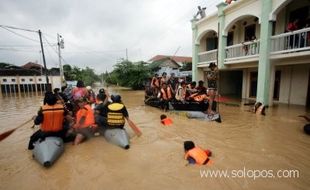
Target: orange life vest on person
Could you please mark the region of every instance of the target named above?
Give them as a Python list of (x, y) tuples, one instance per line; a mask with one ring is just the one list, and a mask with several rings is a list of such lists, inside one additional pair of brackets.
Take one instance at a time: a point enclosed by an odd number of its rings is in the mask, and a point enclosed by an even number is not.
[(171, 125), (173, 123), (171, 119), (169, 118), (164, 118), (166, 119), (162, 119), (161, 122), (165, 125)]
[(205, 100), (206, 98), (207, 100), (207, 95), (206, 94), (202, 94), (198, 95), (196, 92), (194, 95), (193, 93), (190, 97), (194, 99), (194, 101), (199, 102), (201, 102)]
[(76, 115), (77, 121), (77, 123), (79, 123), (82, 117), (85, 116), (85, 121), (83, 125), (82, 124), (82, 128), (89, 127), (89, 126), (93, 126), (95, 123), (94, 113), (89, 104), (86, 104), (84, 107), (79, 109)]
[(193, 158), (196, 162), (196, 164), (201, 165), (205, 164), (208, 158), (208, 157), (205, 151), (199, 147), (196, 146), (196, 147), (188, 151), (185, 155), (185, 159), (188, 159), (189, 156)]
[(43, 120), (43, 121), (41, 125), (41, 130), (44, 132), (55, 132), (60, 131), (63, 129), (64, 113), (64, 106), (60, 104), (56, 104), (52, 106), (51, 106), (47, 104), (42, 106)]
[(154, 87), (159, 87), (160, 86), (159, 81), (159, 79), (155, 77), (153, 77), (151, 82), (151, 86)]
[(170, 86), (169, 88), (168, 86), (166, 90), (162, 89), (164, 88), (161, 89), (162, 97), (164, 100), (168, 100), (172, 98)]

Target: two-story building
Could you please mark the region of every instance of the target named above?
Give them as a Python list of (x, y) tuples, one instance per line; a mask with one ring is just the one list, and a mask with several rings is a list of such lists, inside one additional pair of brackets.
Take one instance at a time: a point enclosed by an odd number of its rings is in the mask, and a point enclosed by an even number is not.
[(219, 82), (218, 86), (220, 94), (233, 96), (244, 99), (252, 99), (263, 103), (266, 105), (271, 105), (275, 103), (283, 103), (310, 106), (310, 1), (306, 0), (239, 0), (231, 4), (221, 3), (217, 5), (217, 12), (200, 20), (196, 19), (192, 19), (193, 43), (193, 80), (206, 80), (206, 72), (210, 63), (214, 62), (218, 65), (220, 72)]

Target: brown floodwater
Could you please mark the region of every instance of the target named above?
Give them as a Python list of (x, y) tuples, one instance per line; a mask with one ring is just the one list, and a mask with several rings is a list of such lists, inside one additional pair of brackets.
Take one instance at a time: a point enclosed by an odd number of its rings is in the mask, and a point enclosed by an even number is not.
[[(125, 127), (131, 137), (131, 146), (130, 150), (124, 150), (114, 145), (110, 144), (101, 136), (95, 137), (78, 146), (66, 144), (64, 153), (51, 168), (44, 168), (33, 160), (31, 151), (27, 151), (27, 144), (30, 136), (36, 129), (32, 129), (32, 123), (28, 123), (14, 132), (11, 136), (0, 142), (0, 190), (23, 189), (39, 190), (44, 189), (146, 189), (255, 189), (310, 189), (310, 136), (303, 134), (304, 119), (296, 116), (303, 114), (308, 114), (304, 107), (282, 105), (269, 108), (266, 116), (260, 116), (248, 112), (249, 106), (232, 106), (221, 104), (219, 108), (222, 118), (222, 123), (208, 122), (199, 120), (187, 119), (183, 113), (168, 112), (167, 115), (172, 118), (174, 124), (168, 127), (160, 125), (159, 117), (163, 112), (158, 109), (144, 105), (144, 92), (121, 89), (112, 89), (112, 91), (121, 94), (123, 101), (128, 109), (131, 119), (141, 128), (143, 135), (138, 138), (129, 127)], [(42, 94), (26, 94), (22, 95), (0, 96), (0, 133), (18, 126), (31, 118), (38, 110), (43, 98)], [(207, 166), (187, 165), (184, 159), (183, 142), (186, 140), (191, 140), (201, 147), (210, 149), (213, 153), (213, 165)], [(202, 172), (219, 171), (227, 171), (230, 177), (201, 177)], [(267, 172), (272, 172), (275, 177), (267, 177)], [(296, 173), (290, 174), (290, 170)]]

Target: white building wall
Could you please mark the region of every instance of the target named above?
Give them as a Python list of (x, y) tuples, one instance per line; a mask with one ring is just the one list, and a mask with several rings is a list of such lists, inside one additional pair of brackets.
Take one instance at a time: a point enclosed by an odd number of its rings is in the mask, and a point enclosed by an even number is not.
[(259, 0), (247, 0), (247, 2), (243, 2), (241, 1), (229, 6), (224, 10), (225, 14), (225, 28), (224, 35), (227, 35), (228, 30), (229, 30), (234, 23), (238, 20), (243, 17), (249, 16), (250, 15), (255, 16), (260, 19), (261, 3), (261, 1)]
[[(2, 85), (6, 85), (21, 84), (19, 85), (28, 84), (46, 84), (46, 77), (42, 75), (43, 76), (0, 76), (0, 84)], [(57, 88), (61, 88), (61, 77), (59, 76), (49, 76), (49, 82), (51, 83), (52, 87), (52, 89)], [(18, 80), (19, 78), (19, 82)], [(7, 81), (4, 81), (5, 80)]]
[(310, 68), (310, 64), (306, 65), (305, 64), (301, 65), (280, 67), (281, 73), (280, 93), (279, 102), (282, 103), (301, 105), (305, 105), (307, 96), (309, 72)]
[(195, 43), (201, 45), (201, 40), (204, 36), (207, 33), (211, 31), (218, 31), (218, 19), (217, 14), (216, 14), (205, 18), (199, 21), (198, 22), (199, 27), (198, 28), (197, 38)]

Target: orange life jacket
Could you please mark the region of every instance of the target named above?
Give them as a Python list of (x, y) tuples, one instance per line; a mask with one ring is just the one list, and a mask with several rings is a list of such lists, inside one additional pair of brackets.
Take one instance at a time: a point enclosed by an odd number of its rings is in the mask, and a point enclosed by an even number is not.
[(188, 159), (188, 157), (192, 157), (196, 162), (196, 164), (201, 165), (205, 164), (208, 158), (208, 157), (205, 151), (199, 147), (196, 146), (196, 147), (188, 151), (185, 155), (185, 159)]
[(199, 95), (195, 94), (197, 95), (192, 98), (197, 102), (201, 102), (205, 100), (205, 98), (206, 100), (208, 96), (205, 94), (201, 94)]
[(151, 82), (151, 86), (154, 87), (159, 87), (160, 86), (159, 83), (159, 79), (155, 77), (153, 77)]
[(85, 116), (85, 121), (83, 125), (82, 124), (82, 128), (89, 127), (89, 126), (93, 126), (95, 123), (94, 113), (89, 104), (86, 104), (84, 107), (79, 109), (76, 115), (77, 121), (78, 124), (83, 116), (84, 118)]
[(52, 106), (46, 104), (42, 106), (43, 120), (42, 124), (41, 125), (41, 130), (44, 132), (55, 132), (60, 131), (63, 129), (64, 113), (64, 106), (60, 104), (56, 104)]
[(168, 100), (172, 98), (170, 86), (169, 88), (168, 86), (166, 90), (162, 89), (164, 88), (161, 89), (162, 97), (164, 100)]
[(170, 118), (166, 118), (160, 121), (165, 125), (171, 125), (173, 123), (171, 119)]

